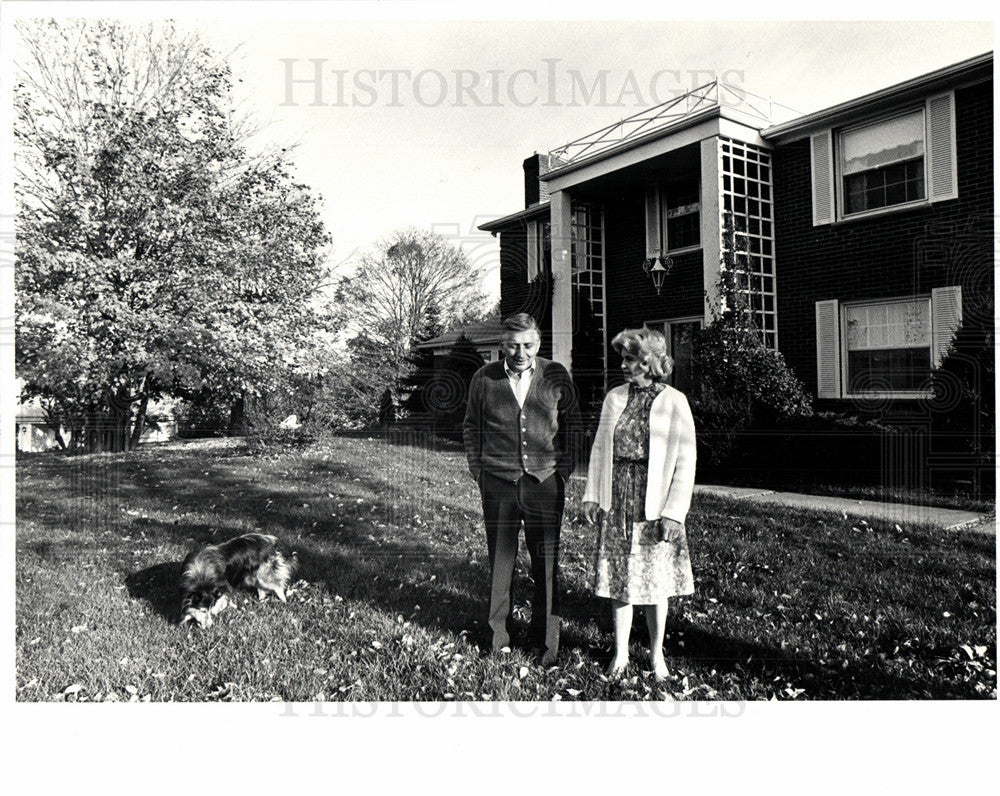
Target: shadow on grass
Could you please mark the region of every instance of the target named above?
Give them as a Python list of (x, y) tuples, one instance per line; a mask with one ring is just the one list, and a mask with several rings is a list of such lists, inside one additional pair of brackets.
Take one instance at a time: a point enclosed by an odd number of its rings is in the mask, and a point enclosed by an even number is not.
[(887, 699), (946, 698), (955, 696), (948, 684), (944, 683), (929, 688), (926, 679), (899, 677), (876, 664), (861, 666), (853, 664), (846, 667), (824, 666), (814, 659), (756, 642), (711, 632), (682, 619), (667, 626), (669, 637), (665, 645), (668, 656), (696, 661), (705, 669), (736, 675), (743, 681), (754, 679), (769, 684), (780, 678), (794, 687), (804, 688), (807, 698), (832, 700), (855, 699)]
[(129, 594), (132, 598), (147, 601), (154, 610), (168, 621), (174, 623), (179, 622), (181, 592), (179, 583), (183, 565), (181, 561), (173, 561), (155, 565), (129, 575), (124, 580)]

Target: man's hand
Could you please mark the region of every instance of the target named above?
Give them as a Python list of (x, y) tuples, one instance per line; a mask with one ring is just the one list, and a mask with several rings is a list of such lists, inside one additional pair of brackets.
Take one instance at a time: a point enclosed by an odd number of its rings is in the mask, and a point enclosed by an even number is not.
[(584, 520), (587, 525), (594, 525), (597, 523), (599, 515), (599, 505), (595, 502), (586, 501), (582, 505), (582, 515)]
[(659, 523), (659, 535), (660, 541), (664, 541), (675, 542), (679, 541), (680, 534), (684, 527), (684, 524), (668, 518), (662, 517)]

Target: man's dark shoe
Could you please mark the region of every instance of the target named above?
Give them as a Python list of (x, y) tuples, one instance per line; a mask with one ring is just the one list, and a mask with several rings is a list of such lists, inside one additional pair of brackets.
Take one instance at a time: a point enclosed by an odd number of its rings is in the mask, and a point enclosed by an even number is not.
[(552, 666), (556, 665), (558, 656), (557, 652), (548, 650), (542, 647), (537, 647), (532, 649), (530, 653), (533, 660), (544, 668), (548, 668)]

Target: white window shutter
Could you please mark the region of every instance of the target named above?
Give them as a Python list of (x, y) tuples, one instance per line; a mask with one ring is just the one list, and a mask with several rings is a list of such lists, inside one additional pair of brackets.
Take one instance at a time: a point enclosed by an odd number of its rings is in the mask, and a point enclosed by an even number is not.
[(940, 366), (956, 333), (962, 321), (962, 312), (961, 289), (960, 285), (933, 289), (931, 299), (933, 362), (934, 367)]
[(646, 237), (646, 258), (650, 259), (661, 255), (663, 251), (661, 212), (661, 198), (658, 186), (652, 185), (646, 188), (645, 209)]
[(841, 388), (839, 312), (838, 300), (816, 301), (817, 376), (817, 398), (841, 398)]
[(530, 221), (527, 225), (526, 255), (527, 271), (527, 281), (532, 282), (538, 275), (539, 264), (538, 259), (538, 222)]
[(811, 169), (813, 220), (813, 226), (831, 223), (835, 218), (832, 133), (830, 129), (811, 136)]
[(951, 199), (958, 197), (956, 144), (953, 91), (927, 99), (926, 126), (927, 148), (926, 146), (928, 200), (933, 202)]

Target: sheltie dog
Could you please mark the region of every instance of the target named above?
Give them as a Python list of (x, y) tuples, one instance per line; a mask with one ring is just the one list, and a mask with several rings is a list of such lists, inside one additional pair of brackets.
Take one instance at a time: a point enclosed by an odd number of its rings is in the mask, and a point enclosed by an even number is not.
[(181, 579), (182, 602), (180, 624), (191, 622), (201, 627), (211, 627), (214, 617), (229, 605), (229, 596), (236, 587), (256, 588), (260, 599), (264, 599), (270, 590), (283, 602), (287, 602), (285, 594), (298, 566), (297, 553), (291, 552), (274, 536), (252, 533), (191, 553), (183, 563)]

